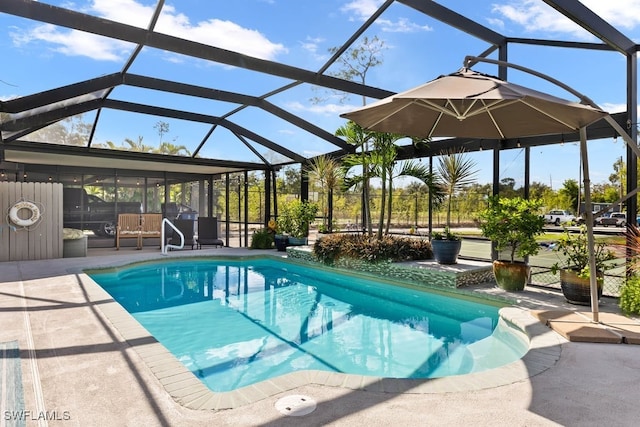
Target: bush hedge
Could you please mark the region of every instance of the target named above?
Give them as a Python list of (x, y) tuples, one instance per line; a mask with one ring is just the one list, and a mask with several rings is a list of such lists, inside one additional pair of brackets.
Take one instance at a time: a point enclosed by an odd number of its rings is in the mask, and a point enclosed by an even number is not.
[(377, 262), (385, 260), (398, 261), (429, 259), (434, 258), (430, 242), (424, 239), (389, 236), (385, 236), (381, 239), (365, 235), (345, 234), (331, 234), (318, 239), (315, 243), (313, 248), (315, 256), (323, 263), (331, 265), (340, 257), (349, 257), (370, 262)]
[(630, 315), (635, 314), (640, 314), (640, 276), (634, 275), (629, 277), (626, 284), (622, 287), (619, 301), (620, 307), (624, 314)]

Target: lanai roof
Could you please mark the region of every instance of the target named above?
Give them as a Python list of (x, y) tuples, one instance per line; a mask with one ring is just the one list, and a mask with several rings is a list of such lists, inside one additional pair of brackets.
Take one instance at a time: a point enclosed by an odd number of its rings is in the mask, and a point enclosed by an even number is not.
[[(464, 16), (457, 1), (386, 0), (359, 2), (373, 7), (360, 21), (338, 16), (332, 28), (316, 28), (313, 17), (337, 15), (358, 1), (303, 2), (213, 2), (206, 16), (187, 16), (190, 1), (175, 2), (134, 0), (91, 1), (76, 4), (62, 1), (1, 0), (0, 9), (5, 67), (0, 76), (5, 85), (0, 95), (2, 161), (40, 164), (121, 168), (213, 174), (245, 170), (267, 170), (305, 161), (321, 153), (343, 154), (354, 149), (334, 135), (337, 127), (345, 123), (338, 115), (358, 105), (362, 98), (379, 99), (459, 68), (466, 54), (514, 59), (526, 67), (529, 57), (542, 49), (555, 50), (550, 58), (566, 58), (566, 67), (578, 69), (574, 61), (628, 60), (619, 62), (616, 76), (601, 76), (593, 84), (611, 84), (633, 109), (617, 116), (620, 123), (635, 122), (637, 99), (635, 77), (637, 43), (577, 0), (542, 1), (593, 36), (593, 41), (526, 38), (526, 34), (503, 34), (499, 25), (478, 16)], [(424, 51), (395, 50), (402, 37), (390, 37), (382, 66), (371, 70), (367, 85), (335, 77), (337, 58), (365, 36), (370, 39), (409, 22), (429, 30), (405, 36), (424, 39)], [(508, 148), (559, 142), (557, 136), (492, 142), (454, 139), (434, 143), (431, 147), (416, 149), (408, 143), (400, 158), (429, 155), (451, 145), (464, 145), (467, 150), (497, 146)], [(159, 121), (171, 125), (163, 138), (187, 149), (188, 155), (148, 153), (163, 142)], [(465, 34), (462, 44), (451, 45), (451, 57), (431, 57), (430, 45), (446, 43), (452, 33)], [(64, 51), (63, 38), (79, 35), (85, 35), (86, 54), (79, 58)], [(320, 43), (309, 39), (310, 34), (325, 37), (324, 48), (337, 47), (337, 53), (312, 56), (302, 43)], [(219, 45), (211, 31), (238, 32), (238, 44)], [(299, 41), (298, 47), (276, 40), (276, 27), (285, 26)], [(397, 67), (414, 67), (416, 80), (410, 83), (392, 78)], [(591, 138), (611, 136), (611, 130), (601, 122), (591, 128)], [(39, 69), (22, 69), (25, 57), (38, 57)], [(55, 86), (38, 84), (38, 74), (55, 75)], [(353, 95), (345, 105), (335, 101), (336, 91)], [(61, 61), (74, 61), (71, 72), (59, 73)], [(314, 103), (312, 97), (332, 99)], [(486, 69), (493, 74), (500, 73), (495, 67)], [(29, 79), (29, 85), (21, 84), (21, 78)], [(563, 140), (572, 140), (572, 135), (562, 135)]]

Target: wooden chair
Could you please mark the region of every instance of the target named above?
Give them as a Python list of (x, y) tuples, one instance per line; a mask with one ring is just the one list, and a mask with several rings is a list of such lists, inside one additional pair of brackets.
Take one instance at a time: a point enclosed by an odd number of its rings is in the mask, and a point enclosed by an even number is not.
[(116, 249), (119, 250), (120, 246), (120, 239), (133, 238), (137, 239), (136, 244), (137, 249), (141, 249), (142, 245), (141, 234), (141, 218), (140, 214), (119, 214), (116, 235)]
[(143, 238), (161, 238), (162, 222), (162, 214), (156, 213), (149, 213), (145, 214), (141, 214), (141, 230), (140, 247), (143, 247)]

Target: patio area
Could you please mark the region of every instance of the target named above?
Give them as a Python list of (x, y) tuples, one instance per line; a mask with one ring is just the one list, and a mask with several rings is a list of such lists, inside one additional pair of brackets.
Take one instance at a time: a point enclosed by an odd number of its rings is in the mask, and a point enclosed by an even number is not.
[[(166, 382), (157, 378), (140, 348), (155, 341), (148, 335), (126, 340), (126, 332), (115, 327), (104, 307), (115, 304), (107, 298), (96, 298), (95, 285), (81, 272), (83, 268), (111, 266), (161, 257), (157, 248), (115, 250), (109, 249), (89, 249), (89, 257), (2, 263), (0, 289), (0, 342), (18, 340), (24, 397), (24, 412), (17, 415), (5, 411), (3, 417), (8, 426), (20, 417), (29, 425), (52, 423), (64, 425), (159, 425), (163, 426), (216, 425), (242, 426), (333, 425), (510, 425), (544, 426), (549, 425), (635, 425), (637, 417), (636, 404), (638, 399), (637, 374), (640, 364), (636, 345), (571, 342), (539, 321), (536, 315), (576, 309), (564, 302), (562, 295), (552, 290), (529, 287), (522, 293), (503, 295), (514, 299), (528, 331), (535, 336), (536, 351), (505, 369), (493, 370), (483, 374), (424, 381), (403, 381), (360, 384), (332, 384), (328, 381), (289, 379), (269, 381), (278, 391), (231, 409), (213, 411), (188, 409), (176, 402), (167, 390)], [(277, 404), (282, 397), (303, 396), (316, 405), (312, 412), (301, 417), (284, 415)], [(167, 257), (205, 255), (255, 255), (261, 251), (224, 248), (173, 252)], [(616, 300), (604, 298), (601, 305), (603, 321), (619, 314)], [(488, 284), (474, 287), (476, 291), (500, 295), (502, 291)]]

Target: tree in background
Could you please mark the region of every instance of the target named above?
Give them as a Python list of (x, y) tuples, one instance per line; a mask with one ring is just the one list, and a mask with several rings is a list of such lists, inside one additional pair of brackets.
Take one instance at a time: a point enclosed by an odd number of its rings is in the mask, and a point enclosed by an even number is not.
[(300, 198), (301, 184), (301, 175), (298, 167), (292, 166), (285, 166), (282, 170), (282, 174), (276, 178), (276, 186), (278, 194), (293, 194)]
[[(362, 201), (363, 205), (362, 210), (363, 217), (362, 222), (363, 227), (367, 227), (368, 232), (371, 237), (372, 233), (372, 226), (371, 221), (369, 189), (367, 184), (371, 174), (370, 168), (368, 166), (371, 161), (370, 154), (366, 148), (371, 137), (371, 132), (367, 131), (355, 122), (350, 121), (336, 130), (336, 135), (344, 138), (345, 142), (356, 147), (360, 154), (349, 154), (342, 159), (343, 177), (343, 189), (348, 190), (354, 188), (360, 188), (364, 197)], [(355, 166), (360, 166), (362, 171), (361, 175), (348, 175)]]
[(451, 150), (442, 154), (438, 159), (438, 163), (437, 168), (440, 179), (444, 187), (447, 198), (447, 208), (446, 227), (450, 229), (451, 219), (451, 204), (454, 194), (475, 181), (475, 176), (477, 172), (475, 161), (468, 157), (463, 150), (459, 151)]
[(87, 146), (92, 127), (92, 123), (84, 122), (82, 114), (78, 114), (58, 121), (27, 135), (24, 139), (33, 141), (51, 143), (64, 145)]
[[(336, 71), (329, 71), (329, 75), (351, 81), (357, 81), (365, 86), (368, 73), (373, 68), (382, 64), (382, 52), (385, 48), (384, 41), (375, 36), (372, 38), (364, 37), (356, 47), (349, 48), (341, 55), (337, 58), (336, 63), (341, 67)], [(362, 222), (367, 228), (369, 235), (372, 235), (372, 230), (371, 211), (366, 209), (369, 207), (370, 190), (369, 187), (369, 178), (370, 174), (367, 155), (368, 149), (368, 138), (365, 138), (360, 145), (362, 161), (361, 160), (362, 174), (361, 188), (362, 190)], [(333, 47), (328, 50), (333, 55), (340, 53), (340, 47)], [(366, 98), (363, 94), (362, 99), (362, 105), (366, 105)], [(343, 93), (342, 102), (349, 96)], [(318, 97), (313, 102), (319, 102)], [(336, 135), (341, 136), (337, 131)]]
[(334, 192), (340, 189), (343, 179), (343, 170), (341, 169), (339, 161), (327, 155), (321, 155), (312, 159), (307, 167), (308, 172), (310, 177), (318, 182), (323, 192), (323, 198), (321, 207), (322, 211), (322, 225), (320, 231), (327, 232), (332, 232), (333, 214), (333, 196)]
[(578, 204), (579, 195), (580, 191), (579, 186), (577, 180), (572, 179), (568, 179), (563, 182), (563, 187), (559, 191), (559, 193), (566, 202), (566, 203), (560, 207), (574, 211)]

